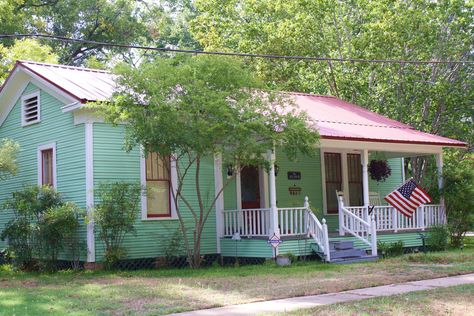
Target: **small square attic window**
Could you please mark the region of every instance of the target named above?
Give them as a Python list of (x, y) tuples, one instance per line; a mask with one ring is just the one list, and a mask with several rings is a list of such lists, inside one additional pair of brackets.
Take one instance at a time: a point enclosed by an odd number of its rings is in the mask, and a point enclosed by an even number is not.
[(40, 95), (39, 91), (38, 91), (25, 95), (21, 99), (21, 114), (22, 126), (24, 126), (36, 123), (40, 121)]

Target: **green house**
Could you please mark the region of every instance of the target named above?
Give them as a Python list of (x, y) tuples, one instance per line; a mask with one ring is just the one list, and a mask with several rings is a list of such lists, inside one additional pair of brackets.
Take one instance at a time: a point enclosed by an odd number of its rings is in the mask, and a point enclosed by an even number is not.
[[(202, 254), (229, 257), (271, 258), (278, 254), (291, 253), (297, 256), (316, 254), (326, 261), (357, 257), (356, 253), (377, 255), (377, 239), (388, 242), (402, 240), (407, 248), (421, 245), (418, 233), (445, 220), (443, 204), (421, 205), (410, 219), (383, 201), (383, 197), (405, 182), (403, 158), (435, 154), (438, 165), (440, 188), (442, 184), (442, 147), (465, 147), (466, 143), (417, 131), (408, 126), (333, 97), (296, 93), (290, 93), (296, 104), (316, 121), (321, 138), (317, 157), (300, 157), (292, 162), (276, 149), (267, 153), (272, 167), (270, 172), (250, 166), (244, 168), (218, 198), (215, 211), (209, 216), (202, 238)], [(90, 211), (97, 199), (94, 189), (102, 182), (122, 181), (141, 182), (153, 193), (142, 198), (141, 209), (135, 220), (136, 235), (128, 235), (124, 241), (128, 259), (157, 258), (164, 256), (179, 228), (175, 207), (170, 198), (170, 184), (177, 180), (171, 164), (171, 173), (163, 172), (163, 162), (151, 154), (145, 158), (138, 147), (128, 152), (123, 150), (125, 130), (124, 125), (112, 126), (83, 106), (88, 102), (106, 100), (114, 90), (113, 76), (105, 71), (24, 61), (18, 61), (0, 92), (0, 139), (10, 138), (18, 142), (21, 148), (18, 158), (19, 173), (2, 182), (0, 188), (0, 203), (27, 184), (52, 185), (61, 193), (64, 199)], [(225, 179), (232, 176), (232, 170), (217, 156), (205, 160), (202, 177), (210, 195), (219, 191)], [(88, 247), (83, 262), (100, 262), (104, 255), (103, 245), (95, 232), (93, 223), (83, 223), (81, 235)], [(368, 164), (372, 158), (387, 160), (392, 174), (385, 182), (377, 183), (368, 177)], [(184, 191), (190, 203), (198, 203), (192, 185), (185, 185)], [(0, 232), (13, 214), (5, 209), (0, 214)], [(272, 237), (280, 241), (275, 249), (268, 241)], [(183, 215), (190, 225), (191, 213), (184, 210)], [(0, 241), (0, 249), (6, 247), (6, 242)]]

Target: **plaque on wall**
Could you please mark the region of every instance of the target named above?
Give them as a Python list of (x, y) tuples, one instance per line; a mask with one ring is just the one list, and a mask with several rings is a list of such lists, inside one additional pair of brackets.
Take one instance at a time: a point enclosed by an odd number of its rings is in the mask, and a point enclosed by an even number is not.
[(301, 180), (301, 172), (297, 171), (288, 171), (287, 176), (288, 176), (288, 180)]

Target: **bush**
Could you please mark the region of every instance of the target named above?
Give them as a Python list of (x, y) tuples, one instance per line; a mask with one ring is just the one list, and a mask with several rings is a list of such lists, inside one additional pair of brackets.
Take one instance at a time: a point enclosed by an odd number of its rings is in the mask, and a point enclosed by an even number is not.
[(400, 240), (394, 243), (389, 243), (378, 241), (377, 245), (378, 251), (378, 252), (382, 254), (383, 257), (391, 257), (403, 255), (404, 251), (404, 244), (402, 240)]
[(448, 224), (448, 228), (451, 235), (451, 242), (453, 246), (458, 247), (462, 245), (465, 234), (469, 231), (474, 229), (474, 160), (468, 160), (457, 161), (448, 165), (443, 173), (444, 181), (444, 188), (442, 192), (445, 202)]
[(59, 251), (67, 249), (72, 251), (73, 261), (77, 262), (79, 254), (75, 250), (79, 247), (76, 245), (79, 241), (77, 233), (79, 226), (79, 219), (81, 212), (74, 203), (66, 203), (59, 206), (55, 206), (47, 210), (44, 214), (42, 220), (38, 222), (40, 243), (43, 248), (41, 249), (43, 261), (47, 268), (51, 269), (54, 268), (58, 258)]
[(447, 249), (448, 245), (449, 236), (450, 236), (449, 232), (446, 226), (444, 225), (437, 225), (431, 227), (427, 235), (426, 244), (429, 250), (434, 251), (443, 251)]
[(126, 255), (126, 251), (122, 246), (123, 240), (126, 234), (135, 233), (135, 229), (134, 224), (140, 209), (140, 198), (142, 194), (142, 189), (140, 185), (123, 182), (117, 182), (115, 183), (107, 183), (99, 185), (98, 195), (100, 202), (95, 206), (94, 215), (95, 226), (98, 232), (100, 239), (104, 242), (105, 248), (105, 267), (109, 269), (115, 267), (119, 260), (123, 259)]
[(13, 219), (7, 223), (0, 237), (8, 242), (8, 251), (12, 255), (14, 264), (21, 269), (32, 270), (55, 267), (58, 259), (58, 253), (70, 244), (70, 240), (73, 239), (78, 242), (77, 232), (79, 227), (79, 221), (80, 211), (73, 203), (63, 203), (59, 194), (54, 188), (48, 187), (28, 186), (22, 191), (14, 192), (11, 199), (6, 202), (3, 209), (13, 211)]

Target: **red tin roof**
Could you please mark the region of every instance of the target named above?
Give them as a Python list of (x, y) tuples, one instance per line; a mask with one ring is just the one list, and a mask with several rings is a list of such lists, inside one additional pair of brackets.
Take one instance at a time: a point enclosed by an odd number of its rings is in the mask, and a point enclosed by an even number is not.
[[(298, 108), (307, 112), (310, 117), (316, 122), (319, 133), (323, 139), (334, 139), (358, 141), (436, 145), (447, 147), (466, 147), (466, 143), (459, 141), (415, 130), (410, 126), (388, 118), (332, 96), (323, 96), (300, 93), (288, 93), (294, 100)], [(112, 95), (115, 85), (112, 74), (107, 71), (26, 61), (18, 61), (16, 67), (21, 66), (52, 84), (81, 102), (107, 100)]]
[(88, 101), (103, 101), (108, 99), (112, 95), (115, 85), (111, 73), (103, 70), (92, 69), (77, 67), (61, 65), (41, 63), (28, 61), (18, 61), (16, 66), (20, 65), (67, 93), (79, 101), (84, 103)]
[(323, 96), (299, 93), (289, 93), (294, 99), (296, 106), (300, 109), (305, 111), (316, 123), (320, 134), (323, 139), (336, 139), (360, 141), (382, 142), (387, 143), (406, 143), (415, 144), (438, 145), (448, 147), (466, 147), (466, 143), (456, 140), (427, 133), (416, 130), (410, 126), (388, 118), (332, 96)]

